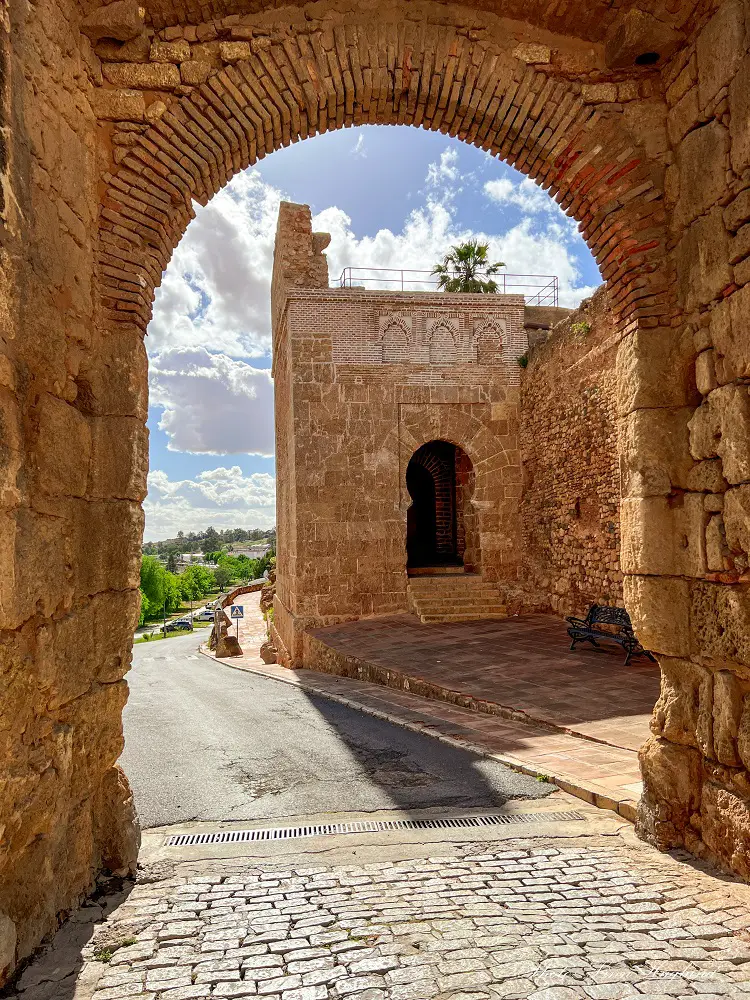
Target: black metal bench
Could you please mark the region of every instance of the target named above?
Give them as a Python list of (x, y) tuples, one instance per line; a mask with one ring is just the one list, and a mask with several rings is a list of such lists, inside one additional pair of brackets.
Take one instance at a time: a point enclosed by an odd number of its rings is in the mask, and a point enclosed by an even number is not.
[[(567, 631), (572, 640), (570, 649), (574, 650), (578, 642), (590, 642), (594, 647), (599, 648), (599, 640), (608, 640), (619, 644), (626, 652), (625, 666), (629, 664), (632, 656), (646, 655), (652, 662), (657, 662), (652, 653), (642, 647), (635, 634), (627, 611), (623, 608), (592, 604), (584, 620), (569, 615), (566, 620), (570, 625)], [(610, 626), (609, 630), (599, 626)]]

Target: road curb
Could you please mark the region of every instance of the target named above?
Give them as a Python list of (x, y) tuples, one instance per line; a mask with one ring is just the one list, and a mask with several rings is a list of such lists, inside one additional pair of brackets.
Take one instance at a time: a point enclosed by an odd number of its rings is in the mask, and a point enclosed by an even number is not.
[[(226, 659), (218, 659), (201, 644), (198, 650), (207, 658), (238, 671), (250, 673), (283, 683), (311, 693), (417, 733), (427, 734), (456, 749), (469, 750), (489, 760), (500, 763), (517, 772), (533, 777), (539, 777), (541, 772), (521, 760), (510, 755), (496, 753), (472, 741), (447, 735), (352, 699), (318, 687), (291, 671), (295, 679), (283, 677), (248, 664), (233, 663)], [(635, 823), (638, 805), (637, 801), (630, 799), (617, 800), (591, 785), (584, 785), (577, 780), (562, 774), (549, 773), (543, 776), (561, 790), (598, 808), (614, 812), (631, 824)], [(344, 683), (347, 678), (340, 678)]]

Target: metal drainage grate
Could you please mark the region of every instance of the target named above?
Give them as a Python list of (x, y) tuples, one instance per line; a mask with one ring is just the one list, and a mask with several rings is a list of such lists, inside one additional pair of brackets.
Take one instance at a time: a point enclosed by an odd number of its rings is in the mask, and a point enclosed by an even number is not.
[(174, 835), (166, 839), (166, 846), (179, 847), (214, 844), (223, 844), (286, 840), (310, 837), (387, 832), (387, 831), (478, 828), (521, 824), (578, 821), (585, 818), (577, 811), (506, 814), (487, 814), (445, 818), (377, 820), (368, 820), (290, 827), (268, 828), (245, 830), (229, 830), (206, 833)]

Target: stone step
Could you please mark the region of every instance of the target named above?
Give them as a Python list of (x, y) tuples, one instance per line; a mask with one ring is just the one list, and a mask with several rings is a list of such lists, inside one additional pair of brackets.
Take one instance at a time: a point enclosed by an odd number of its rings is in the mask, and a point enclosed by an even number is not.
[(413, 568), (408, 570), (409, 577), (429, 577), (435, 575), (447, 575), (458, 576), (464, 574), (465, 570), (459, 566), (446, 565), (444, 566), (422, 567)]
[(508, 616), (507, 611), (503, 612), (498, 612), (455, 614), (441, 614), (437, 615), (425, 614), (420, 614), (419, 616), (421, 623), (446, 623), (470, 621), (483, 620), (505, 620)]
[(496, 590), (478, 590), (469, 592), (456, 589), (456, 590), (437, 594), (411, 591), (410, 592), (415, 601), (500, 601), (500, 596)]
[(414, 601), (415, 606), (420, 614), (425, 614), (429, 612), (433, 614), (443, 613), (448, 614), (462, 614), (469, 611), (502, 611), (506, 609), (502, 601), (495, 600), (493, 601), (452, 601), (441, 603), (434, 601)]
[(457, 575), (424, 576), (409, 580), (409, 594), (411, 605), (422, 623), (447, 623), (484, 620), (501, 620), (507, 618), (507, 609), (495, 584), (484, 581), (480, 574)]

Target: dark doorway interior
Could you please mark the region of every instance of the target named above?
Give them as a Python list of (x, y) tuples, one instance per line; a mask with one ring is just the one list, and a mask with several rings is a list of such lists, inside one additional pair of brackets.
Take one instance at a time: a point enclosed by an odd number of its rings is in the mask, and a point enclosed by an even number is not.
[(473, 482), (471, 464), (463, 451), (451, 443), (443, 441), (433, 441), (424, 445), (414, 453), (407, 468), (406, 483), (412, 502), (407, 513), (407, 568), (412, 569), (433, 566), (450, 566), (463, 567), (466, 548), (466, 528), (464, 515)]

